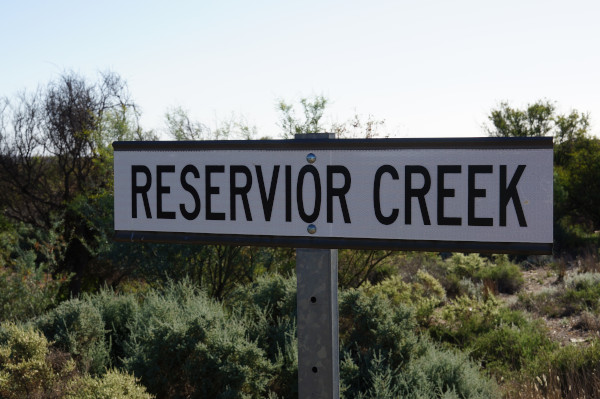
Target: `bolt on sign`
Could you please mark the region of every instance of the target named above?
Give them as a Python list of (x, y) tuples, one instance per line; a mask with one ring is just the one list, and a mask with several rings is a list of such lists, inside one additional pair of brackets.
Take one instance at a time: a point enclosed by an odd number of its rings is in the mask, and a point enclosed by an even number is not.
[(457, 138), (449, 139), (279, 140), (170, 142), (114, 142), (115, 227), (117, 239), (317, 248), (359, 248), (444, 251), (498, 252), (539, 254), (551, 253), (553, 237), (553, 161), (552, 138)]

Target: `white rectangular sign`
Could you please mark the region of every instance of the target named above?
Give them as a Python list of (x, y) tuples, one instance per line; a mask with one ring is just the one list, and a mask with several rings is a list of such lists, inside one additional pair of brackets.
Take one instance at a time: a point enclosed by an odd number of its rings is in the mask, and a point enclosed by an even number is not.
[(345, 140), (235, 141), (179, 143), (167, 142), (114, 143), (115, 228), (118, 239), (135, 239), (268, 245), (445, 250), (545, 253), (551, 252), (553, 220), (553, 155), (551, 139), (403, 139)]

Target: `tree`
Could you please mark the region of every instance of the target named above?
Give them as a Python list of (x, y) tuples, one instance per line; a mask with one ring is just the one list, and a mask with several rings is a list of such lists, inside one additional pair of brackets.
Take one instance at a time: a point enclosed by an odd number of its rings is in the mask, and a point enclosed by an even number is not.
[[(61, 235), (67, 244), (67, 248), (61, 270), (75, 273), (71, 289), (78, 293), (91, 255), (87, 243), (94, 241), (94, 231), (81, 219), (81, 215), (73, 211), (72, 203), (76, 198), (93, 196), (111, 186), (112, 172), (110, 165), (102, 159), (110, 152), (106, 148), (110, 140), (127, 134), (123, 130), (131, 127), (128, 118), (137, 116), (134, 105), (129, 98), (125, 82), (115, 73), (102, 73), (98, 82), (92, 83), (74, 73), (64, 73), (56, 80), (30, 94), (23, 92), (12, 101), (7, 98), (1, 99), (0, 117), (0, 206), (9, 218), (47, 230), (55, 229), (58, 223)], [(133, 131), (141, 132), (140, 128), (134, 127)]]
[(326, 131), (320, 123), (324, 113), (325, 108), (329, 101), (324, 96), (315, 96), (312, 100), (305, 98), (299, 99), (303, 109), (304, 119), (302, 120), (296, 116), (293, 105), (282, 100), (278, 100), (277, 109), (281, 112), (279, 124), (282, 130), (284, 138), (288, 139), (293, 138), (295, 134), (318, 133), (322, 133)]
[[(600, 229), (600, 207), (598, 201), (600, 194), (600, 140), (590, 134), (589, 114), (574, 110), (567, 114), (559, 114), (554, 103), (546, 100), (527, 105), (524, 109), (513, 108), (503, 101), (497, 109), (493, 109), (488, 117), (492, 125), (483, 126), (488, 135), (498, 137), (529, 137), (554, 136), (554, 209), (555, 231), (559, 236), (559, 241), (570, 241), (570, 245), (576, 245), (572, 239), (565, 237), (567, 231), (574, 231), (573, 226), (578, 225), (586, 231)], [(558, 248), (565, 250), (563, 242), (559, 242)]]
[(2, 178), (0, 185), (0, 203), (11, 218), (49, 229), (55, 212), (64, 210), (67, 203), (79, 194), (90, 192), (103, 183), (94, 177), (95, 165), (102, 144), (101, 135), (106, 116), (111, 112), (123, 107), (129, 108), (133, 107), (129, 100), (125, 84), (117, 75), (110, 73), (102, 74), (99, 82), (92, 84), (73, 73), (68, 73), (51, 82), (43, 89), (39, 89), (32, 94), (22, 93), (13, 102), (4, 97), (0, 117), (0, 171)]
[(507, 102), (502, 102), (498, 109), (493, 109), (488, 118), (493, 125), (484, 127), (489, 136), (502, 137), (539, 137), (551, 134), (553, 125), (553, 116), (555, 112), (555, 105), (548, 101), (539, 101), (533, 104), (530, 104), (523, 110), (513, 108), (509, 106)]
[(556, 144), (571, 143), (578, 139), (587, 137), (590, 125), (588, 114), (573, 110), (567, 115), (557, 113), (555, 104), (547, 100), (540, 100), (532, 104), (528, 104), (524, 109), (513, 108), (506, 102), (501, 102), (497, 109), (492, 109), (488, 117), (491, 125), (484, 125), (484, 129), (489, 136), (498, 137), (533, 137), (554, 136)]
[(217, 140), (237, 139), (246, 140), (255, 139), (257, 135), (256, 127), (249, 125), (243, 117), (237, 117), (233, 115), (228, 119), (219, 121), (213, 130), (205, 124), (191, 119), (189, 112), (181, 107), (176, 107), (165, 113), (166, 123), (166, 131), (169, 136), (175, 140), (180, 141)]

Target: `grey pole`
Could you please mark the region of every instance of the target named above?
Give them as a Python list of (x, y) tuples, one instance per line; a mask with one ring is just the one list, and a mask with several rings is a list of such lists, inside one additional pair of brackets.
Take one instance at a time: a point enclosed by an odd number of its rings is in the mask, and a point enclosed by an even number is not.
[[(298, 368), (298, 399), (339, 399), (339, 338), (337, 288), (338, 254), (337, 249), (311, 249), (297, 248), (296, 253), (297, 299)], [(295, 135), (295, 139), (312, 139), (335, 138), (333, 133)]]

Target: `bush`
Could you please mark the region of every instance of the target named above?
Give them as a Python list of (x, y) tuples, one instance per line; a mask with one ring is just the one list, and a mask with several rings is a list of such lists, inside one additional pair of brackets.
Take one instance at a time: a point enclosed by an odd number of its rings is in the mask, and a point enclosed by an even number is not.
[(95, 378), (89, 375), (81, 376), (77, 370), (75, 363), (68, 354), (54, 350), (44, 335), (35, 330), (31, 326), (25, 327), (9, 323), (0, 324), (0, 397), (4, 399), (36, 398), (99, 399), (105, 398), (110, 399), (130, 398), (135, 399), (149, 399), (153, 397), (146, 393), (144, 387), (140, 386), (134, 378), (124, 373), (112, 370), (101, 377)]
[(519, 266), (509, 261), (507, 255), (495, 256), (495, 264), (491, 264), (487, 267), (479, 271), (478, 275), (481, 279), (491, 281), (494, 285), (495, 291), (500, 293), (513, 294), (520, 290), (524, 283), (524, 279), (521, 270)]
[(557, 287), (545, 290), (536, 295), (528, 294), (520, 295), (519, 302), (521, 306), (530, 311), (535, 312), (552, 317), (566, 317), (578, 314), (587, 311), (597, 315), (600, 311), (600, 273), (583, 273), (565, 279), (564, 290)]
[(577, 321), (573, 326), (573, 328), (585, 331), (595, 331), (600, 336), (600, 316), (594, 314), (588, 311), (584, 311), (579, 317)]
[(516, 384), (508, 391), (508, 398), (564, 398), (568, 399), (585, 398), (596, 398), (600, 389), (600, 342), (596, 340), (583, 347), (569, 345), (560, 348), (548, 355), (539, 358), (529, 371), (532, 376), (532, 382)]
[[(429, 274), (423, 273), (408, 283), (404, 283), (398, 278), (376, 285), (341, 291), (339, 295), (341, 396), (347, 398), (396, 398), (406, 393), (407, 397), (417, 397), (426, 393), (426, 397), (442, 397), (442, 391), (427, 391), (438, 377), (433, 371), (425, 375), (418, 385), (408, 385), (403, 378), (409, 369), (415, 372), (422, 367), (412, 364), (430, 352), (446, 358), (459, 359), (447, 369), (453, 374), (445, 376), (440, 386), (455, 386), (456, 392), (466, 398), (493, 397), (494, 386), (478, 372), (478, 367), (464, 357), (460, 358), (435, 348), (431, 342), (419, 339), (415, 333), (416, 322), (412, 308), (403, 303), (404, 298), (410, 303), (410, 295), (417, 293), (419, 298), (435, 293), (442, 294), (443, 290)], [(256, 341), (267, 353), (274, 366), (274, 376), (269, 383), (269, 394), (284, 398), (297, 396), (297, 358), (295, 337), (296, 279), (277, 276), (263, 276), (254, 283), (238, 288), (229, 300), (229, 306), (244, 317), (244, 323), (251, 339)], [(489, 392), (487, 396), (467, 387), (466, 380), (471, 381), (472, 386), (483, 387), (481, 392)], [(401, 293), (400, 297), (394, 296), (396, 285), (412, 288)]]
[(401, 397), (406, 398), (439, 398), (450, 399), (475, 398), (479, 399), (500, 397), (498, 387), (491, 381), (486, 378), (482, 377), (478, 367), (468, 359), (466, 355), (451, 351), (442, 351), (434, 347), (430, 346), (423, 356), (410, 363), (405, 373), (401, 374), (399, 382)]
[(539, 356), (549, 352), (556, 347), (550, 339), (542, 322), (529, 320), (522, 312), (511, 310), (501, 306), (494, 296), (490, 295), (483, 301), (467, 297), (459, 297), (445, 307), (443, 311), (442, 320), (429, 330), (431, 336), (438, 340), (459, 348), (469, 350), (474, 358), (483, 362), (486, 367), (493, 371), (503, 374), (509, 374), (514, 371), (518, 371), (530, 364)]
[(73, 299), (62, 303), (56, 308), (34, 321), (35, 326), (41, 330), (48, 339), (53, 341), (54, 346), (71, 354), (77, 362), (79, 369), (83, 372), (89, 372), (95, 375), (103, 373), (109, 365), (109, 346), (105, 339), (105, 326), (100, 310), (87, 300)]
[(583, 273), (567, 278), (565, 282), (565, 291), (563, 299), (565, 304), (573, 308), (578, 313), (584, 310), (589, 310), (597, 313), (600, 309), (600, 273)]
[(454, 253), (446, 262), (449, 273), (461, 278), (468, 278), (472, 279), (478, 276), (484, 268), (489, 267), (489, 262), (484, 258), (477, 254), (473, 253), (467, 255), (460, 253)]
[(507, 375), (515, 371), (520, 371), (536, 360), (536, 358), (553, 350), (557, 346), (549, 338), (542, 323), (527, 323), (520, 326), (513, 324), (501, 323), (498, 327), (476, 337), (469, 347), (474, 358), (481, 360), (487, 369)]
[(402, 304), (394, 305), (382, 295), (369, 296), (359, 290), (350, 290), (342, 293), (340, 300), (340, 343), (342, 352), (340, 370), (342, 393), (345, 398), (395, 398), (399, 397), (416, 398), (495, 398), (496, 387), (487, 379), (479, 373), (479, 368), (465, 356), (439, 349), (427, 339), (417, 337), (414, 332), (416, 323), (411, 309)]
[(519, 307), (535, 314), (544, 315), (550, 317), (560, 317), (569, 315), (573, 312), (564, 308), (562, 302), (562, 292), (556, 287), (552, 287), (541, 290), (538, 294), (528, 293), (519, 293), (518, 300)]
[(258, 341), (261, 347), (268, 348), (267, 353), (271, 356), (275, 354), (277, 345), (282, 343), (281, 336), (273, 341), (274, 336), (278, 336), (273, 329), (277, 330), (279, 326), (295, 322), (296, 316), (296, 277), (286, 278), (280, 275), (266, 275), (256, 279), (253, 283), (236, 287), (228, 301), (228, 307), (237, 314), (244, 317), (250, 330), (251, 338)]
[(0, 397), (5, 399), (34, 398), (39, 397), (58, 398), (65, 392), (69, 381), (77, 377), (74, 363), (69, 357), (52, 352), (49, 348), (49, 344), (46, 338), (39, 332), (30, 327), (25, 327), (10, 323), (2, 323), (0, 327)]
[[(369, 297), (359, 290), (351, 289), (341, 293), (339, 301), (340, 347), (342, 353), (347, 352), (361, 365), (369, 366), (375, 354), (383, 354), (388, 360), (392, 368), (401, 367), (416, 353), (420, 350), (419, 342), (414, 332), (416, 322), (411, 308), (401, 304), (394, 306), (385, 298), (380, 295)], [(368, 372), (364, 369), (361, 371), (364, 377)]]
[(280, 275), (265, 275), (260, 277), (253, 283), (238, 287), (232, 294), (228, 302), (228, 307), (243, 320), (249, 339), (257, 344), (265, 352), (268, 359), (273, 365), (274, 377), (269, 383), (269, 389), (272, 393), (284, 398), (297, 397), (298, 393), (297, 380), (297, 361), (296, 306), (296, 277), (286, 278)]
[(58, 295), (61, 288), (67, 284), (68, 280), (65, 276), (55, 278), (41, 267), (29, 266), (24, 265), (14, 268), (9, 268), (0, 266), (0, 320), (13, 321), (24, 321), (40, 315), (45, 311), (56, 304)]
[(154, 397), (146, 392), (145, 387), (139, 385), (139, 381), (129, 374), (115, 370), (110, 370), (105, 374), (98, 378), (87, 376), (79, 380), (71, 386), (70, 392), (65, 397), (65, 399), (150, 399)]
[(246, 332), (242, 322), (226, 314), (221, 304), (210, 299), (205, 292), (199, 291), (186, 282), (170, 283), (163, 293), (151, 292), (144, 299), (131, 325), (131, 336), (126, 352), (125, 367), (139, 377), (149, 391), (158, 397), (181, 398), (220, 398), (263, 397), (266, 391), (267, 384), (271, 377), (271, 366), (262, 350), (253, 342), (246, 339)]
[(480, 272), (487, 264), (485, 259), (476, 254), (471, 254), (467, 255), (459, 253), (454, 253), (442, 263), (444, 276), (438, 279), (442, 284), (449, 298), (454, 298), (463, 295), (480, 295), (480, 293), (473, 294), (472, 289), (476, 286), (482, 286), (481, 282), (478, 276)]
[[(524, 282), (521, 270), (519, 266), (511, 262), (506, 255), (494, 255), (492, 260), (482, 257), (477, 254), (471, 254), (467, 255), (456, 253), (451, 256), (445, 263), (447, 275), (442, 281), (450, 297), (455, 297), (468, 294), (470, 296), (475, 297), (481, 295), (478, 293), (473, 293), (472, 289), (477, 285), (483, 285), (493, 293), (502, 293), (513, 294), (520, 290)], [(470, 279), (473, 284), (466, 284)]]
[(419, 270), (413, 278), (413, 282), (409, 283), (405, 282), (398, 276), (393, 276), (380, 282), (375, 285), (367, 284), (360, 288), (369, 296), (382, 295), (388, 298), (394, 306), (401, 304), (414, 306), (417, 319), (421, 324), (427, 324), (433, 312), (445, 299), (445, 291), (439, 282), (432, 276), (424, 270)]
[(109, 342), (110, 356), (109, 364), (115, 367), (122, 367), (122, 361), (126, 354), (126, 347), (131, 335), (130, 325), (140, 310), (138, 301), (133, 294), (117, 294), (111, 288), (106, 288), (101, 290), (96, 294), (86, 296), (84, 299), (94, 306), (100, 313), (105, 327), (105, 340)]
[(18, 228), (8, 223), (0, 217), (0, 320), (23, 321), (41, 314), (55, 304), (61, 288), (68, 283), (68, 278), (64, 275), (54, 276), (50, 273), (56, 265), (56, 261), (63, 249), (59, 239), (51, 232), (46, 234), (46, 237), (37, 237), (38, 232), (24, 226)]

